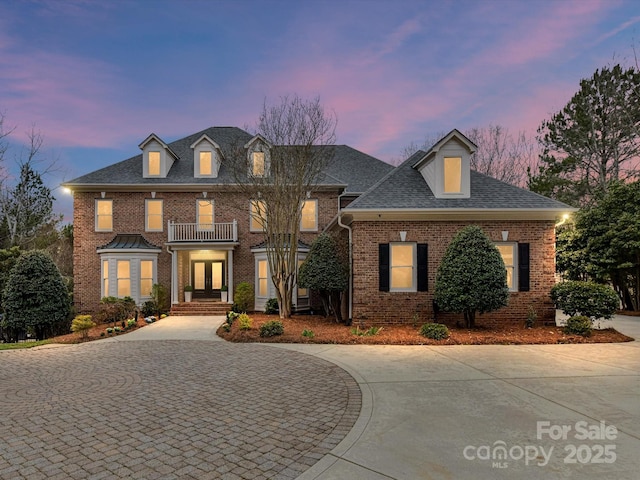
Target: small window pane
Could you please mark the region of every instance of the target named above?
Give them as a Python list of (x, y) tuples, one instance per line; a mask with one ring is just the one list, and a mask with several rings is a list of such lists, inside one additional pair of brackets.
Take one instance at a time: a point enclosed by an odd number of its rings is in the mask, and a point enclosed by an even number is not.
[(317, 230), (317, 200), (307, 200), (303, 202), (301, 221), (301, 230), (308, 230), (313, 231)]
[[(297, 293), (298, 297), (308, 297), (308, 289), (306, 288), (302, 288), (298, 287), (298, 291)], [(298, 272), (300, 268), (300, 267), (304, 261), (305, 260), (299, 260), (298, 263)]]
[(131, 295), (130, 271), (130, 261), (126, 260), (123, 261), (119, 260), (117, 262), (117, 293), (118, 297), (123, 297)]
[(265, 220), (266, 214), (265, 205), (264, 201), (259, 200), (257, 201), (251, 201), (250, 208), (250, 231), (260, 231), (264, 230)]
[(415, 289), (415, 252), (416, 244), (410, 243), (405, 243), (401, 244), (391, 244), (390, 285), (391, 289), (404, 290), (411, 290)]
[(200, 152), (200, 156), (199, 160), (200, 170), (199, 175), (212, 175), (212, 152), (208, 151), (204, 152)]
[(408, 289), (412, 287), (413, 283), (413, 271), (412, 267), (396, 267), (392, 269), (391, 284), (392, 288), (403, 288)]
[(198, 216), (197, 221), (199, 230), (213, 230), (214, 226), (213, 215), (213, 200), (202, 200), (198, 200), (197, 208), (198, 210)]
[(514, 289), (515, 256), (515, 245), (511, 244), (498, 244), (497, 247), (501, 255), (506, 268), (507, 280), (507, 284), (510, 290)]
[(156, 151), (152, 151), (148, 153), (149, 164), (148, 165), (148, 175), (160, 176), (160, 152)]
[(104, 297), (109, 296), (109, 264), (108, 260), (104, 260), (102, 263), (103, 275), (103, 295)]
[(267, 260), (258, 260), (258, 297), (268, 297), (268, 282), (267, 273), (268, 267)]
[(113, 207), (112, 200), (96, 200), (96, 226), (97, 230), (104, 231), (111, 231), (113, 228), (113, 216), (112, 211)]
[(444, 193), (461, 193), (461, 157), (444, 157)]
[(147, 218), (147, 227), (146, 227), (148, 231), (162, 231), (163, 227), (163, 200), (158, 199), (158, 200), (150, 199), (146, 200)]
[(265, 172), (265, 156), (264, 152), (252, 152), (252, 174), (255, 176), (264, 176)]

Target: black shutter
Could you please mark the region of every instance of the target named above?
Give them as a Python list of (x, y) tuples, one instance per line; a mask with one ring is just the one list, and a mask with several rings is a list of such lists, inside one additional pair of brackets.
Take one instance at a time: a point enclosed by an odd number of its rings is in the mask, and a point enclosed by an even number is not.
[(389, 244), (379, 244), (379, 291), (389, 291), (390, 285), (390, 265)]
[(518, 243), (518, 291), (530, 291), (530, 243)]
[(417, 291), (428, 291), (428, 244), (417, 244)]

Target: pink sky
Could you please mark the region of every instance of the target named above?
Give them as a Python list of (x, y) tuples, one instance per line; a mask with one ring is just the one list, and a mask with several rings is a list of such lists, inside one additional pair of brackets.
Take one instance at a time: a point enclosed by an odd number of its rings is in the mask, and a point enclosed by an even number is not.
[(71, 1), (9, 2), (0, 3), (0, 107), (8, 124), (17, 126), (13, 140), (24, 140), (23, 134), (33, 123), (45, 135), (46, 145), (58, 155), (64, 171), (53, 181), (67, 180), (138, 153), (137, 144), (153, 131), (168, 142), (212, 125), (253, 125), (265, 98), (275, 103), (279, 96), (294, 93), (311, 98), (319, 95), (324, 105), (338, 114), (338, 140), (387, 161), (397, 160), (403, 148), (438, 132), (499, 124), (514, 132), (523, 130), (532, 135), (543, 120), (562, 107), (578, 89), (580, 79), (591, 76), (596, 69), (619, 61), (631, 65), (640, 16), (640, 6), (634, 1), (559, 0), (521, 1), (338, 1), (308, 2), (158, 1), (151, 10), (148, 2), (102, 3)]

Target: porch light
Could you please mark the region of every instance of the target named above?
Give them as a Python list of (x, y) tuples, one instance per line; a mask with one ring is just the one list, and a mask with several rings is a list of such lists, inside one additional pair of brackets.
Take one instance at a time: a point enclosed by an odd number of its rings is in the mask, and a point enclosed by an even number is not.
[(564, 224), (569, 219), (570, 215), (568, 214), (563, 214), (560, 222), (556, 223), (555, 226), (556, 227), (558, 227)]

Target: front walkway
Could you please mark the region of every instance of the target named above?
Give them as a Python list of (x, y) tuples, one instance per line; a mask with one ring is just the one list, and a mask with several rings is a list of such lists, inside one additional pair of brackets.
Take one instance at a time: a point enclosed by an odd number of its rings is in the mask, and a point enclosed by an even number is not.
[[(465, 346), (260, 345), (218, 342), (213, 331), (221, 318), (171, 317), (130, 334), (91, 344), (44, 349), (0, 352), (2, 389), (0, 393), (0, 478), (276, 478), (373, 480), (390, 479), (478, 479), (599, 478), (636, 479), (640, 461), (640, 343), (577, 345)], [(613, 325), (627, 335), (640, 337), (640, 318), (617, 317)]]

